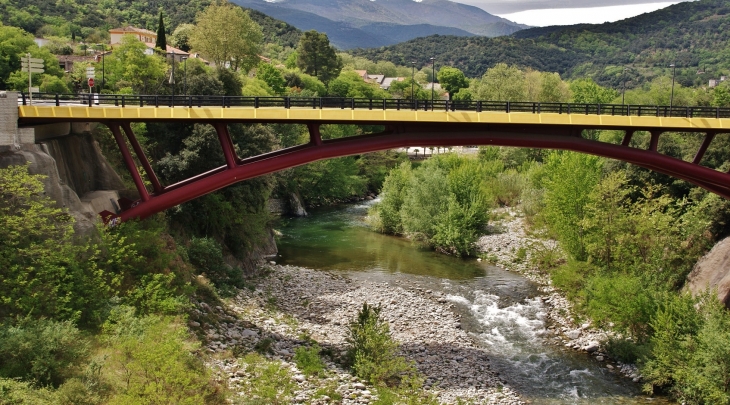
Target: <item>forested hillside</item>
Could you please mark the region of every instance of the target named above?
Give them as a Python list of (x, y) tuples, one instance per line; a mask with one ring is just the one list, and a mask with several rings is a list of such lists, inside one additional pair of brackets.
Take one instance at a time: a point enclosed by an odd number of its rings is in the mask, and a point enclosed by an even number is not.
[(513, 34), (514, 40), (475, 38), (443, 37), (436, 36), (415, 39), (398, 45), (376, 49), (364, 49), (352, 51), (355, 55), (398, 62), (418, 59), (424, 65), (430, 57), (435, 57), (438, 65), (451, 65), (459, 68), (472, 77), (480, 76), (488, 68), (499, 62), (540, 70), (549, 69), (569, 78), (591, 77), (599, 83), (616, 88), (622, 86), (624, 66), (629, 68), (627, 86), (634, 87), (661, 74), (674, 62), (677, 66), (677, 80), (685, 86), (699, 85), (728, 72), (727, 61), (730, 57), (730, 32), (730, 5), (724, 0), (703, 0), (694, 2), (683, 2), (655, 12), (613, 23), (559, 27), (534, 28)]
[[(152, 0), (143, 2), (130, 0), (78, 0), (53, 2), (44, 0), (0, 0), (0, 20), (3, 24), (19, 27), (38, 36), (55, 36), (74, 37), (79, 41), (98, 43), (108, 36), (108, 29), (115, 28), (126, 24), (155, 31), (159, 20), (158, 12), (163, 11), (167, 19), (166, 26), (170, 34), (179, 24), (193, 23), (197, 14), (210, 4), (211, 0)], [(258, 11), (249, 10), (252, 19), (262, 26), (266, 43), (277, 43), (282, 46), (296, 47), (301, 31), (282, 21), (276, 20)]]
[(411, 61), (416, 61), (416, 68), (430, 66), (430, 58), (435, 56), (437, 69), (441, 66), (452, 66), (462, 70), (468, 77), (477, 77), (483, 75), (487, 69), (499, 63), (522, 66), (538, 70), (559, 72), (563, 76), (570, 68), (587, 60), (586, 56), (548, 43), (532, 40), (522, 40), (509, 37), (494, 38), (445, 36), (436, 35), (428, 37), (419, 38), (389, 47), (353, 50), (348, 53), (369, 59), (390, 61), (398, 65), (409, 65)]

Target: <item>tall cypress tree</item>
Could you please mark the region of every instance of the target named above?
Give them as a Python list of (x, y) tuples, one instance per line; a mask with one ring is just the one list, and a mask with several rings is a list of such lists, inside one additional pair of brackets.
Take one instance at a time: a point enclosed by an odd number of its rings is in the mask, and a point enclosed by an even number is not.
[(158, 28), (157, 31), (157, 38), (156, 42), (155, 47), (162, 50), (164, 52), (166, 52), (166, 37), (164, 24), (162, 11), (160, 11)]

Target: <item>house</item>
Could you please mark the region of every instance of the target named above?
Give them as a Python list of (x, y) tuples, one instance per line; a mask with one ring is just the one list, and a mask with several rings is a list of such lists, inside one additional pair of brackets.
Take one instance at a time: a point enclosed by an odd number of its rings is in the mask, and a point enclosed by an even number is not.
[(64, 70), (64, 72), (68, 73), (73, 71), (73, 67), (75, 63), (86, 63), (97, 62), (97, 57), (101, 57), (98, 55), (81, 56), (73, 55), (57, 55), (58, 60), (60, 68)]
[[(184, 60), (183, 58), (187, 59), (191, 57), (191, 54), (166, 44), (166, 53), (168, 56), (172, 55), (177, 62), (181, 62)], [(155, 45), (157, 45), (153, 42), (144, 44), (148, 47), (145, 51), (145, 55), (153, 55), (155, 52)]]
[(365, 81), (369, 80), (368, 79), (368, 75), (366, 70), (355, 70), (356, 73)]
[(727, 76), (721, 76), (720, 79), (710, 79), (708, 84), (709, 88), (713, 88), (720, 84), (721, 83), (727, 80)]
[(378, 84), (378, 85), (382, 84), (383, 81), (385, 77), (384, 75), (369, 75), (368, 73), (366, 82), (367, 81)]
[(138, 40), (144, 43), (150, 43), (154, 44), (157, 40), (157, 35), (155, 32), (145, 29), (138, 28), (130, 26), (119, 28), (109, 30), (110, 35), (111, 39), (110, 40), (111, 45), (120, 44), (121, 40), (124, 35), (131, 35), (135, 36)]
[(391, 86), (392, 82), (397, 81), (403, 82), (405, 79), (404, 77), (385, 77), (382, 82), (381, 81), (380, 87), (385, 90), (389, 90), (390, 86)]

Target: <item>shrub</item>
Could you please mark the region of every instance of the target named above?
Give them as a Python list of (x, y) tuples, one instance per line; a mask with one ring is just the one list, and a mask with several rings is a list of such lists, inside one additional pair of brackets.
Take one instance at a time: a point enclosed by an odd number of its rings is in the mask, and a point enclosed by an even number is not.
[(309, 348), (305, 347), (298, 347), (295, 351), (294, 360), (296, 363), (298, 368), (306, 375), (319, 375), (324, 371), (325, 367), (320, 356), (320, 348), (317, 344)]
[(206, 366), (192, 354), (198, 347), (198, 343), (190, 340), (187, 334), (187, 328), (176, 318), (165, 316), (147, 316), (139, 318), (135, 317), (133, 307), (120, 306), (112, 310), (109, 319), (104, 326), (104, 338), (108, 359), (104, 367), (107, 380), (115, 383), (114, 394), (108, 404), (152, 404), (167, 403), (184, 404), (223, 403), (219, 389), (211, 383)]
[(708, 293), (699, 299), (694, 299), (688, 294), (677, 296), (669, 295), (664, 299), (660, 308), (652, 319), (652, 326), (656, 333), (651, 339), (652, 353), (642, 371), (648, 382), (644, 389), (651, 392), (655, 386), (665, 390), (681, 401), (690, 404), (730, 404), (730, 389), (727, 384), (730, 379), (730, 314), (716, 298), (715, 294)]
[(141, 314), (176, 314), (181, 312), (188, 304), (186, 298), (180, 294), (173, 284), (176, 277), (172, 272), (168, 274), (152, 274), (144, 275), (134, 289), (130, 291), (127, 300), (131, 305), (138, 309)]
[(546, 165), (545, 188), (544, 200), (545, 204), (544, 214), (549, 229), (558, 237), (564, 250), (574, 258), (580, 260), (585, 260), (587, 256), (583, 228), (581, 224), (585, 216), (585, 207), (592, 189), (598, 183), (601, 174), (602, 162), (600, 158), (585, 154), (570, 152), (552, 152), (548, 157)]
[(261, 355), (256, 353), (250, 353), (241, 360), (245, 371), (251, 376), (243, 382), (243, 391), (245, 395), (238, 403), (245, 405), (273, 405), (288, 404), (291, 402), (295, 385), (292, 379), (291, 372), (279, 362), (270, 361)]
[(641, 361), (645, 360), (650, 353), (650, 348), (648, 344), (640, 344), (630, 339), (612, 337), (605, 343), (605, 348), (611, 357), (624, 363), (634, 364)]
[(10, 379), (0, 378), (0, 405), (56, 405), (60, 402), (55, 392), (51, 389), (34, 387), (31, 383)]
[(98, 312), (109, 292), (109, 285), (102, 272), (96, 265), (96, 252), (90, 248), (74, 245), (73, 218), (63, 210), (54, 207), (54, 202), (44, 194), (43, 175), (30, 175), (26, 165), (0, 169), (0, 268), (2, 272), (2, 281), (0, 285), (0, 321), (26, 316), (51, 318), (87, 322), (98, 317)]
[(390, 174), (384, 184), (382, 202), (371, 210), (371, 225), (381, 232), (407, 235), (413, 240), (440, 251), (461, 256), (471, 254), (474, 242), (487, 223), (489, 204), (484, 185), (485, 165), (475, 159), (459, 157), (455, 155), (445, 155), (431, 158), (416, 169), (411, 169), (410, 163), (404, 163)]
[(69, 321), (54, 321), (45, 319), (35, 320), (27, 318), (18, 321), (14, 325), (7, 323), (0, 326), (0, 377), (7, 378), (18, 378), (44, 385), (52, 385), (57, 386), (74, 373), (79, 364), (87, 355), (88, 344), (82, 337), (80, 331)]
[(651, 335), (650, 321), (657, 308), (657, 291), (651, 288), (642, 278), (625, 274), (613, 275), (598, 274), (589, 278), (586, 287), (586, 306), (588, 314), (592, 319), (601, 322), (613, 322), (617, 328), (628, 333), (641, 344)]
[(348, 327), (348, 334), (347, 341), (349, 345), (348, 356), (355, 374), (359, 377), (369, 381), (375, 385), (399, 386), (403, 379), (415, 374), (414, 366), (406, 361), (403, 357), (398, 355), (398, 343), (391, 337), (388, 323), (380, 318), (381, 307), (373, 307), (364, 302), (362, 309), (358, 313), (357, 319), (350, 323)]
[(187, 250), (191, 264), (193, 264), (200, 273), (204, 273), (208, 278), (218, 288), (226, 293), (231, 287), (242, 288), (244, 283), (243, 272), (240, 268), (235, 268), (228, 265), (224, 262), (222, 249), (219, 243), (212, 238), (204, 237), (202, 238), (193, 238)]

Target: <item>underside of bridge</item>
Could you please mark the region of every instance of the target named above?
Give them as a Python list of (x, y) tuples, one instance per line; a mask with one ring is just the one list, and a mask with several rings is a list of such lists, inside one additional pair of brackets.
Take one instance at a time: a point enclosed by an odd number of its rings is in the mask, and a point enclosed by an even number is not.
[[(647, 128), (612, 128), (623, 130), (625, 135), (621, 144), (614, 144), (583, 138), (584, 130), (593, 128), (574, 126), (528, 124), (524, 125), (475, 123), (465, 124), (402, 122), (388, 124), (383, 132), (331, 140), (322, 140), (319, 129), (323, 122), (299, 122), (309, 128), (310, 141), (305, 144), (243, 159), (237, 156), (227, 125), (231, 121), (210, 120), (198, 122), (212, 125), (216, 130), (226, 164), (222, 166), (175, 184), (165, 185), (161, 184), (137, 140), (128, 121), (106, 121), (120, 149), (126, 166), (133, 178), (139, 195), (139, 200), (122, 202), (122, 213), (103, 212), (104, 220), (121, 221), (137, 218), (141, 219), (241, 181), (319, 160), (391, 149), (416, 146), (423, 147), (443, 147), (461, 145), (488, 145), (568, 150), (620, 160), (687, 181), (730, 200), (730, 174), (699, 165), (701, 160), (718, 131), (697, 130), (689, 131), (685, 128), (682, 132), (701, 132), (705, 137), (692, 162), (684, 161), (657, 152), (660, 135), (667, 129)], [(629, 145), (636, 131), (648, 131), (651, 135), (648, 149), (639, 149)], [(152, 190), (148, 190), (132, 154), (143, 168)], [(364, 125), (383, 125), (383, 122), (360, 122)]]
[[(139, 194), (137, 201), (120, 201), (121, 213), (102, 212), (106, 220), (122, 221), (135, 218), (141, 219), (241, 181), (319, 160), (404, 147), (440, 147), (464, 145), (487, 145), (568, 150), (620, 160), (687, 181), (730, 200), (730, 174), (700, 165), (703, 157), (717, 135), (730, 132), (730, 110), (717, 108), (607, 105), (593, 105), (522, 103), (519, 111), (515, 112), (519, 103), (496, 103), (498, 110), (484, 111), (478, 101), (476, 109), (453, 111), (447, 103), (442, 111), (401, 108), (400, 104), (386, 105), (387, 100), (339, 100), (339, 108), (332, 108), (319, 99), (304, 100), (307, 107), (294, 107), (295, 99), (278, 99), (279, 107), (261, 107), (264, 101), (254, 98), (253, 106), (228, 106), (224, 98), (222, 106), (143, 106), (142, 96), (137, 96), (140, 107), (125, 106), (125, 99), (113, 95), (109, 105), (60, 105), (58, 97), (49, 105), (18, 106), (18, 125), (22, 127), (56, 123), (93, 122), (104, 124), (110, 128)], [(131, 128), (131, 122), (169, 122), (212, 125), (215, 129), (226, 164), (175, 184), (162, 185)], [(227, 127), (234, 123), (281, 123), (307, 125), (311, 139), (305, 144), (243, 159), (238, 156)], [(658, 152), (659, 139), (666, 132), (696, 133), (705, 136), (692, 161), (684, 161)], [(331, 140), (322, 140), (319, 128), (327, 124), (369, 125), (385, 127), (383, 132)], [(586, 138), (586, 130), (618, 130), (624, 133), (622, 142), (614, 144)], [(639, 131), (650, 133), (648, 148), (632, 147), (632, 137)], [(142, 167), (151, 189), (147, 189), (138, 165)]]

